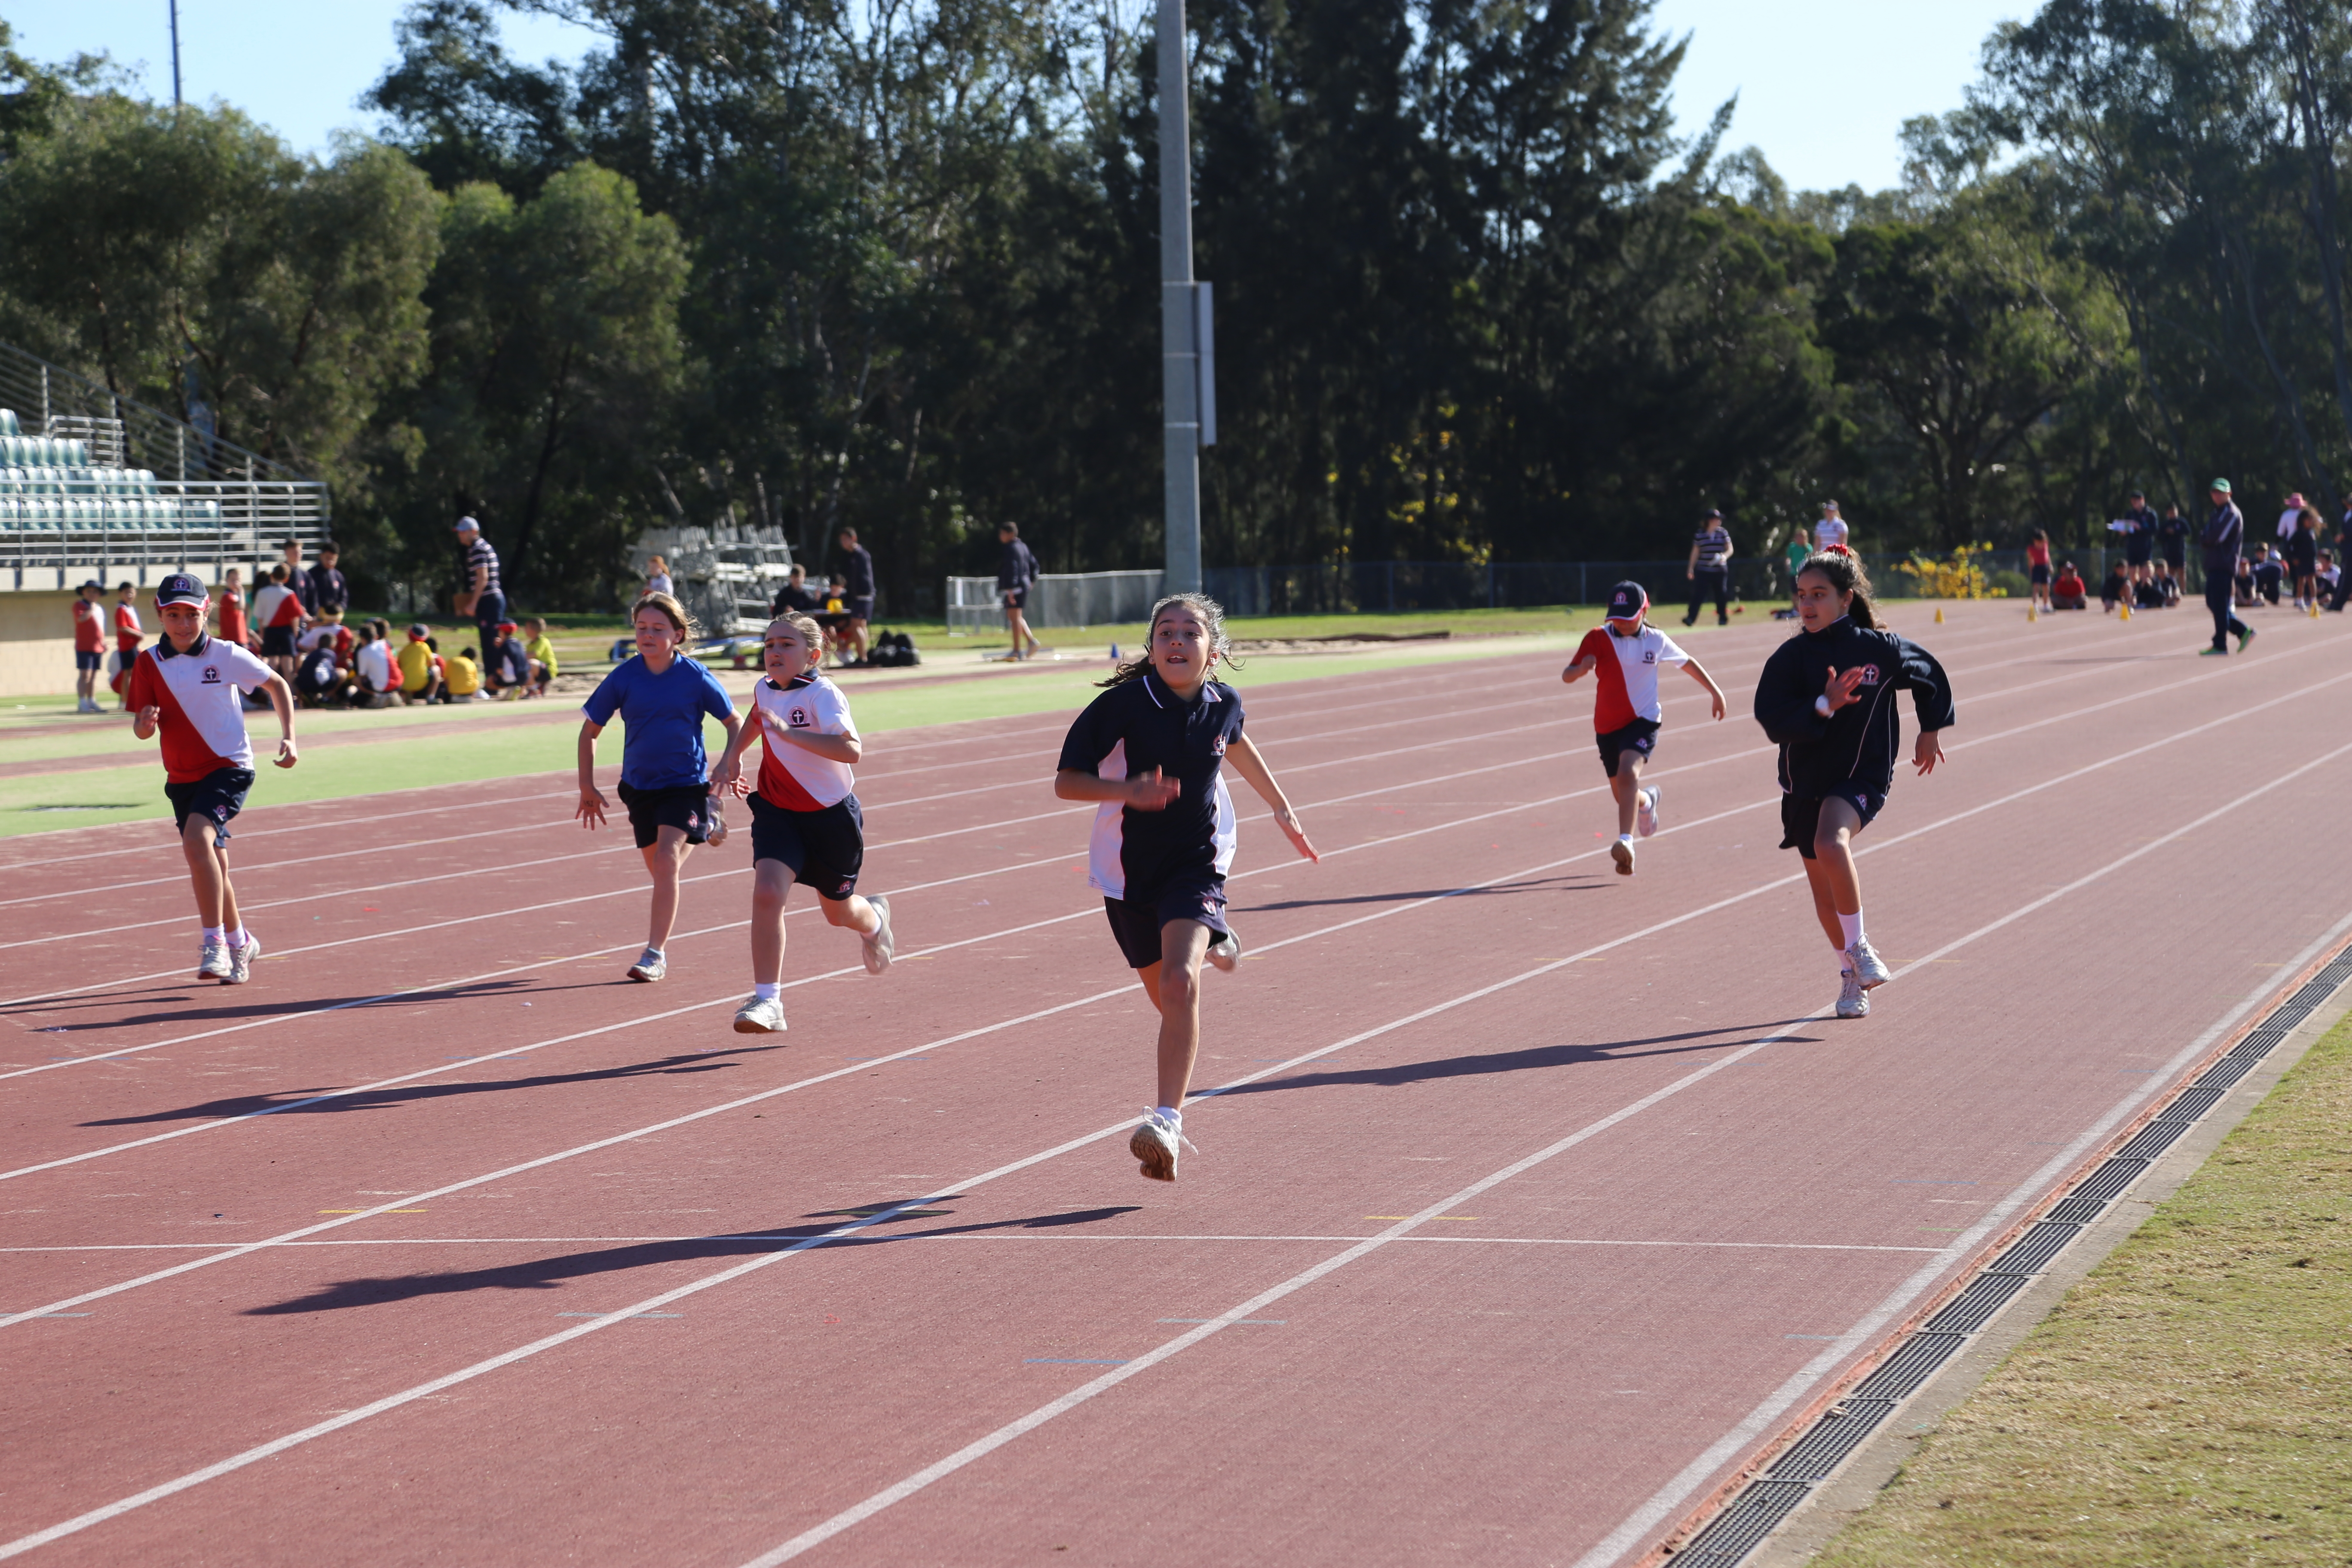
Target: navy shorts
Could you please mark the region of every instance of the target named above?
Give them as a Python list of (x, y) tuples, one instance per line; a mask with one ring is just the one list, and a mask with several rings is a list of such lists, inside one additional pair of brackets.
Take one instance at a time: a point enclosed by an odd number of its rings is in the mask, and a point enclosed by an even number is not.
[(2030, 567), (2030, 585), (2047, 587), (2053, 580), (2051, 567), (2045, 563), (2036, 563)]
[(873, 617), (875, 597), (870, 595), (845, 599), (845, 611), (848, 616), (859, 621), (870, 621)]
[(191, 816), (204, 816), (214, 824), (215, 847), (224, 847), (230, 837), (226, 824), (240, 813), (247, 795), (257, 778), (252, 769), (221, 768), (188, 784), (166, 782), (164, 791), (174, 811), (175, 827), (183, 836)]
[(1821, 808), (1825, 798), (1840, 798), (1852, 805), (1860, 816), (1857, 830), (1867, 827), (1885, 805), (1887, 797), (1884, 791), (1871, 792), (1856, 786), (1842, 785), (1831, 791), (1827, 796), (1805, 796), (1784, 793), (1780, 808), (1785, 837), (1780, 847), (1797, 849), (1805, 859), (1816, 859), (1814, 848)]
[(102, 652), (76, 649), (76, 667), (78, 671), (101, 671), (104, 667), (104, 656)]
[(1597, 738), (1599, 752), (1608, 775), (1612, 778), (1618, 775), (1620, 758), (1630, 751), (1645, 761), (1652, 755), (1661, 725), (1659, 721), (1637, 719), (1622, 728), (1600, 734)]
[(1161, 962), (1163, 952), (1162, 926), (1172, 921), (1190, 920), (1207, 927), (1214, 936), (1231, 934), (1225, 920), (1226, 899), (1223, 877), (1209, 871), (1171, 879), (1151, 897), (1105, 900), (1106, 911), (1114, 935), (1129, 965), (1139, 970)]
[(2155, 542), (2143, 534), (2136, 534), (2127, 539), (2126, 548), (2127, 564), (2145, 565), (2150, 563)]
[(713, 812), (706, 785), (697, 784), (639, 789), (623, 783), (618, 785), (619, 795), (627, 810), (637, 847), (642, 849), (656, 844), (660, 826), (675, 826), (684, 833), (688, 843), (697, 845), (706, 843)]
[(294, 627), (290, 625), (266, 626), (261, 633), (261, 656), (266, 658), (275, 657), (294, 658), (296, 654)]
[(790, 868), (795, 880), (812, 888), (823, 899), (839, 901), (854, 894), (862, 866), (863, 846), (862, 811), (855, 795), (814, 811), (793, 810), (776, 805), (756, 793), (750, 797), (753, 861), (777, 861)]
[(1006, 608), (1025, 610), (1029, 589), (1025, 585), (1016, 589), (1003, 590), (1003, 596)]

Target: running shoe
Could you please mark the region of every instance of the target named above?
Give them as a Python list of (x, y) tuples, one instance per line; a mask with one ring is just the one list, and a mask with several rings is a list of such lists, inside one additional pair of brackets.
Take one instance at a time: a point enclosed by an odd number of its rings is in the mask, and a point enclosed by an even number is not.
[(205, 938), (202, 942), (199, 964), (196, 973), (196, 979), (227, 981), (233, 973), (233, 964), (225, 938)]
[(724, 844), (730, 830), (725, 820), (714, 814), (707, 835), (706, 843), (710, 847), (718, 847)]
[(1610, 853), (1619, 874), (1628, 876), (1633, 875), (1635, 856), (1633, 845), (1622, 838), (1613, 840), (1610, 847)]
[(1661, 792), (1659, 786), (1651, 785), (1642, 791), (1637, 803), (1637, 830), (1642, 837), (1654, 837), (1658, 830), (1658, 815)]
[(1886, 984), (1895, 976), (1865, 938), (1859, 939), (1846, 952), (1862, 986), (1866, 990)]
[(1835, 1016), (1841, 1018), (1856, 1018), (1866, 1016), (1870, 1008), (1868, 994), (1858, 975), (1852, 972), (1843, 973), (1841, 990), (1835, 1009)]
[(226, 984), (241, 984), (250, 980), (253, 962), (259, 956), (260, 947), (257, 939), (248, 932), (247, 942), (241, 946), (232, 945), (229, 949), (230, 973), (226, 978)]
[(641, 955), (639, 959), (627, 972), (627, 977), (635, 981), (648, 983), (657, 982), (665, 978), (667, 966), (665, 955), (661, 951), (649, 947)]
[(2205, 657), (2226, 657), (2228, 652), (2227, 648), (2217, 647), (2206, 647), (2199, 650), (2200, 655)]
[(739, 1008), (733, 1019), (733, 1031), (741, 1034), (760, 1034), (786, 1031), (786, 1021), (780, 999), (761, 999), (755, 994)]
[(863, 938), (864, 963), (869, 974), (879, 976), (890, 966), (895, 948), (895, 937), (891, 925), (887, 896), (875, 895), (868, 898), (867, 901), (877, 916), (878, 924), (874, 934)]
[(1237, 968), (1242, 953), (1241, 946), (1234, 933), (1228, 931), (1220, 935), (1209, 945), (1205, 955), (1210, 963), (1221, 972), (1232, 973)]
[(2238, 652), (2242, 653), (2257, 635), (2252, 627), (2246, 627), (2237, 634), (2236, 647)]
[(1190, 1143), (1181, 1134), (1180, 1123), (1164, 1119), (1156, 1108), (1150, 1110), (1130, 1137), (1129, 1152), (1139, 1161), (1140, 1173), (1150, 1180), (1175, 1182), (1181, 1144)]

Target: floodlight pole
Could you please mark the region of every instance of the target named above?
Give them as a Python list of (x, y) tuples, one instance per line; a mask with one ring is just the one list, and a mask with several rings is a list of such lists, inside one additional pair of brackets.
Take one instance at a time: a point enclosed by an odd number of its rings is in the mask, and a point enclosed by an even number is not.
[(1197, 591), (1202, 585), (1198, 451), (1201, 444), (1198, 325), (1192, 265), (1190, 174), (1188, 56), (1183, 0), (1159, 0), (1157, 35), (1160, 194), (1165, 486), (1165, 592)]
[(177, 0), (169, 0), (170, 26), (175, 110), (182, 105), (183, 98), (180, 46), (177, 9)]

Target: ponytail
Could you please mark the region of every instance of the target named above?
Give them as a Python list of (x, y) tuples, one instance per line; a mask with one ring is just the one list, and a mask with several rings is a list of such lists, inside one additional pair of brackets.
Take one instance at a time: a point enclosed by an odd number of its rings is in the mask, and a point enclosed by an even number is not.
[(1857, 627), (1875, 630), (1883, 626), (1871, 597), (1871, 584), (1860, 558), (1844, 545), (1832, 545), (1814, 552), (1799, 570), (1799, 577), (1810, 573), (1821, 574), (1840, 596), (1851, 595), (1847, 615)]
[(1202, 622), (1210, 646), (1209, 671), (1203, 674), (1212, 674), (1219, 661), (1237, 667), (1223, 621), (1223, 607), (1202, 593), (1185, 592), (1164, 596), (1153, 605), (1149, 619), (1146, 644), (1135, 657), (1119, 663), (1108, 679), (1097, 684), (1101, 687), (1112, 687), (1140, 678), (1150, 668), (1150, 640), (1161, 614), (1171, 607), (1187, 607)]

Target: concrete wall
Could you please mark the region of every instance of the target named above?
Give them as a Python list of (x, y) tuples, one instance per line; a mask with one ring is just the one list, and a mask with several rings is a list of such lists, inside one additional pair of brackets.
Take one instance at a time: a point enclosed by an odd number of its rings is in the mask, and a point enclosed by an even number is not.
[[(70, 606), (77, 595), (68, 592), (23, 592), (0, 595), (0, 696), (71, 695), (75, 688), (73, 622)], [(152, 609), (142, 606), (142, 623), (152, 621)], [(105, 602), (110, 605), (113, 596), (110, 592)]]

